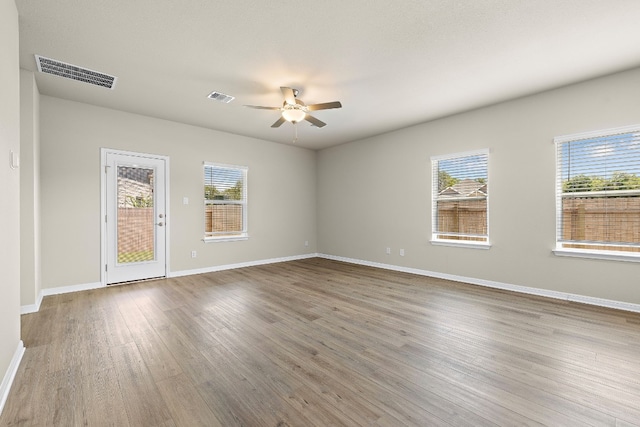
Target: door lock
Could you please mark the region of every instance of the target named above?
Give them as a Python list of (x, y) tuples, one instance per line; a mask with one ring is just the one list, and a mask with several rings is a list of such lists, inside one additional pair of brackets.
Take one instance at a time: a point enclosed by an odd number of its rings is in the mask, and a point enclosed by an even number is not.
[(157, 223), (158, 226), (162, 226), (165, 224), (162, 222)]

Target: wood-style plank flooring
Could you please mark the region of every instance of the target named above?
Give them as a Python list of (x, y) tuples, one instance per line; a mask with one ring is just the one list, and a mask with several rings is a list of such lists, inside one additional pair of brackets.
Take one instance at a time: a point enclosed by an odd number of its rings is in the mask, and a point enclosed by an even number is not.
[(0, 421), (0, 425), (73, 426), (437, 426), (640, 426), (640, 315), (636, 314), (545, 299), (322, 259), (309, 259), (46, 297), (39, 312), (22, 316), (22, 333), (26, 351)]

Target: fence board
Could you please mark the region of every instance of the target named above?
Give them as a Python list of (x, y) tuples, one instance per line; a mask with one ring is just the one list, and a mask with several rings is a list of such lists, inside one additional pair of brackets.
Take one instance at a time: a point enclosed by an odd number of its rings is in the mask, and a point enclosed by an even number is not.
[(118, 253), (120, 262), (144, 261), (145, 260), (153, 259), (154, 249), (154, 207), (134, 208), (119, 207), (118, 210)]
[(226, 205), (224, 204), (218, 204), (214, 205), (205, 205), (205, 233), (228, 233), (232, 234), (242, 232), (243, 227), (242, 222), (243, 217), (241, 205), (233, 204)]

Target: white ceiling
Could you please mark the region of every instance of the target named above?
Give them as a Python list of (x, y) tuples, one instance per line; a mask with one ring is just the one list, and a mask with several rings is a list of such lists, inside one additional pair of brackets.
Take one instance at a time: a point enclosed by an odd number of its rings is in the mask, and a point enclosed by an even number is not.
[[(282, 143), (290, 144), (295, 131), (289, 122), (277, 129), (270, 128), (279, 112), (244, 108), (243, 104), (282, 106), (281, 85), (300, 89), (299, 98), (308, 104), (340, 100), (344, 108), (314, 112), (315, 117), (329, 124), (323, 128), (312, 127), (306, 122), (298, 124), (299, 146), (318, 149), (382, 133), (470, 109), (634, 67), (640, 65), (640, 0), (303, 0), (200, 0), (178, 1), (138, 0), (64, 0), (48, 1), (16, 0), (20, 16), (20, 62), (23, 69), (36, 71), (34, 53), (118, 77), (114, 91), (36, 72), (37, 85), (43, 94)], [(237, 97), (228, 105), (206, 98), (214, 90)]]

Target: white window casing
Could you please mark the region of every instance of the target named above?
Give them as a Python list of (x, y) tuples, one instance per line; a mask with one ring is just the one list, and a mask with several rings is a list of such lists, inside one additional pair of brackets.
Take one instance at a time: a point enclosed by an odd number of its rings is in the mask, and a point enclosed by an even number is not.
[(627, 261), (640, 261), (640, 125), (637, 125), (563, 136), (553, 139), (556, 146), (556, 245), (554, 251), (555, 255)]

